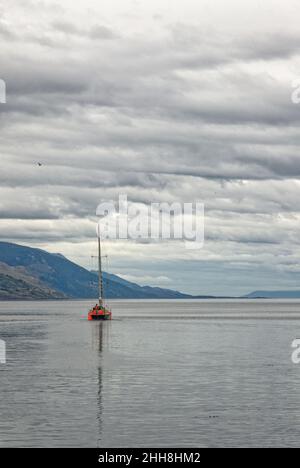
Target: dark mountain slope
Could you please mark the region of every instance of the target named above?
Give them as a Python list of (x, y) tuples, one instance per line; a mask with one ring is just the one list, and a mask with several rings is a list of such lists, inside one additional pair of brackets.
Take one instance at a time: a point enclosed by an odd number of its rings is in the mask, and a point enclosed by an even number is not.
[(23, 299), (37, 299), (41, 300), (50, 299), (62, 299), (66, 297), (63, 294), (48, 288), (43, 285), (35, 278), (29, 276), (23, 268), (9, 267), (8, 265), (0, 263), (0, 300)]
[[(63, 256), (58, 254), (51, 254), (42, 250), (14, 244), (6, 242), (0, 242), (0, 262), (4, 263), (12, 267), (22, 267), (28, 276), (35, 278), (39, 285), (58, 292), (70, 298), (96, 298), (98, 293), (97, 276), (95, 272), (91, 272), (81, 267), (70, 261)], [(109, 298), (139, 298), (143, 299), (152, 298), (156, 299), (167, 298), (188, 298), (189, 296), (176, 291), (166, 289), (146, 287), (142, 287), (118, 277), (118, 276), (105, 273), (104, 278), (105, 295)]]

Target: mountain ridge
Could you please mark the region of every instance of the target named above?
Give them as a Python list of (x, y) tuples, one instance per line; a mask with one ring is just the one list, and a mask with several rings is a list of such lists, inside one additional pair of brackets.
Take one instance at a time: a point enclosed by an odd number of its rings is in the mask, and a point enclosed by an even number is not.
[[(96, 272), (91, 272), (71, 261), (62, 255), (57, 253), (53, 254), (41, 249), (15, 244), (8, 242), (0, 242), (0, 264), (5, 265), (10, 268), (11, 279), (12, 283), (21, 280), (25, 281), (30, 289), (34, 286), (40, 288), (39, 297), (44, 290), (45, 298), (53, 297), (75, 299), (93, 299), (97, 297), (98, 293), (98, 278)], [(193, 296), (176, 291), (157, 287), (143, 286), (130, 282), (113, 274), (103, 273), (104, 283), (105, 297), (109, 298), (136, 299), (169, 299), (188, 298)], [(0, 280), (0, 287), (5, 297), (5, 278), (2, 276), (2, 286)], [(6, 294), (12, 299), (14, 299), (12, 284)], [(17, 278), (17, 272), (22, 270), (24, 278)], [(30, 298), (30, 294), (25, 294), (26, 298)], [(34, 278), (35, 285), (31, 284)], [(48, 289), (49, 294), (45, 294)]]
[(265, 299), (296, 299), (300, 298), (300, 290), (258, 290), (247, 294), (242, 298), (251, 299), (260, 299), (258, 298)]
[[(7, 242), (0, 242), (0, 300), (37, 299), (43, 300), (50, 299), (95, 299), (98, 295), (98, 280), (97, 273), (86, 269), (76, 264), (59, 253), (50, 253), (44, 250)], [(239, 297), (203, 295), (190, 295), (177, 291), (158, 287), (142, 286), (115, 275), (103, 272), (105, 297), (117, 299), (221, 299), (225, 298), (238, 299), (300, 299), (300, 290), (258, 290)]]

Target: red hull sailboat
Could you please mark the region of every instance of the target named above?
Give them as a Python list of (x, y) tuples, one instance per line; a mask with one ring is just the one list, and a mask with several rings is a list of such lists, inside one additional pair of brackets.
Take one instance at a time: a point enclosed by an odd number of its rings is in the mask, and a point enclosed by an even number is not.
[(103, 286), (102, 267), (101, 244), (100, 234), (100, 230), (98, 233), (98, 274), (99, 296), (99, 303), (94, 306), (88, 313), (88, 320), (111, 320), (112, 316), (112, 312), (104, 304)]
[(103, 306), (96, 304), (88, 313), (88, 320), (111, 320), (112, 316), (112, 315), (111, 311), (102, 305)]

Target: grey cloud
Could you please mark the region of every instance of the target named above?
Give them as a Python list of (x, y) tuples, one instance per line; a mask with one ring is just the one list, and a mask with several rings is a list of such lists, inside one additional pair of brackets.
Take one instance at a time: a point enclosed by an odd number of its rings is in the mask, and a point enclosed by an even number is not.
[(9, 27), (0, 20), (0, 37), (1, 35), (3, 39), (6, 40), (14, 41), (16, 39), (16, 35), (14, 33), (10, 31)]
[(178, 23), (169, 27), (171, 38), (178, 51), (185, 50), (186, 54), (182, 55), (181, 67), (186, 68), (210, 68), (217, 65), (223, 65), (238, 62), (245, 62), (261, 60), (271, 61), (278, 59), (288, 59), (295, 55), (299, 55), (300, 34), (293, 31), (282, 31), (258, 33), (247, 33), (242, 36), (236, 36), (233, 31), (232, 34), (222, 33), (214, 30), (213, 35), (210, 30), (197, 27), (194, 25), (182, 23)]
[(111, 29), (103, 25), (94, 25), (91, 29), (89, 33), (89, 36), (93, 39), (114, 39), (118, 37), (118, 35), (114, 33)]
[(285, 31), (279, 31), (275, 33), (269, 33), (258, 36), (253, 36), (245, 40), (244, 44), (248, 51), (248, 57), (256, 60), (259, 58), (266, 60), (281, 59), (289, 58), (295, 55), (299, 55), (300, 35), (293, 32)]
[(52, 23), (52, 25), (53, 29), (57, 31), (63, 32), (68, 34), (81, 35), (83, 30), (77, 27), (72, 23), (68, 21), (64, 20), (57, 20)]
[(104, 25), (98, 24), (94, 24), (91, 28), (87, 29), (81, 27), (77, 27), (76, 25), (71, 22), (62, 20), (57, 20), (51, 24), (54, 30), (70, 35), (78, 36), (82, 38), (86, 37), (92, 39), (104, 39), (104, 40), (117, 38), (118, 36), (112, 29)]
[[(295, 284), (297, 266), (300, 262), (299, 240), (299, 133), (300, 107), (290, 103), (292, 69), (297, 71), (299, 35), (292, 30), (284, 32), (275, 25), (263, 34), (254, 32), (224, 31), (220, 25), (211, 31), (194, 25), (161, 23), (152, 30), (147, 27), (125, 32), (118, 24), (93, 15), (88, 21), (73, 20), (68, 11), (58, 10), (34, 3), (32, 18), (24, 17), (29, 29), (18, 28), (13, 21), (0, 24), (2, 55), (1, 77), (7, 81), (7, 105), (0, 106), (1, 184), (0, 224), (2, 237), (70, 250), (75, 259), (81, 255), (81, 243), (93, 244), (96, 205), (103, 199), (116, 199), (119, 193), (127, 193), (130, 200), (135, 202), (204, 200), (206, 208), (206, 243), (201, 252), (187, 253), (181, 245), (130, 245), (112, 250), (115, 271), (134, 274), (143, 269), (171, 277), (175, 287), (185, 284), (187, 289), (192, 274), (194, 291), (213, 293), (210, 279), (217, 278), (223, 289), (246, 291), (248, 273), (261, 271), (252, 286), (266, 278), (265, 288), (272, 279), (279, 285), (278, 269), (282, 268), (291, 284)], [(176, 271), (183, 271), (181, 280), (175, 278), (173, 265), (181, 266)], [(16, 2), (20, 11), (29, 13), (24, 3)], [(174, 262), (172, 266), (164, 259), (166, 255)], [(132, 264), (132, 257), (141, 259)], [(38, 160), (44, 164), (37, 168)]]

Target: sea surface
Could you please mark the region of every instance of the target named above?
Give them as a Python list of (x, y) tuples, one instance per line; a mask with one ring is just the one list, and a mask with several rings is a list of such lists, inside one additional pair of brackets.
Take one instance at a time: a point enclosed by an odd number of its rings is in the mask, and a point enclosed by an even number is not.
[(209, 300), (181, 301), (111, 301), (113, 320), (109, 322), (88, 322), (85, 317), (91, 301), (57, 302), (0, 302), (0, 339), (6, 341), (6, 364), (0, 364), (0, 447), (246, 447), (298, 447), (300, 442), (300, 365), (292, 362), (292, 341), (300, 336), (300, 301), (243, 300)]

